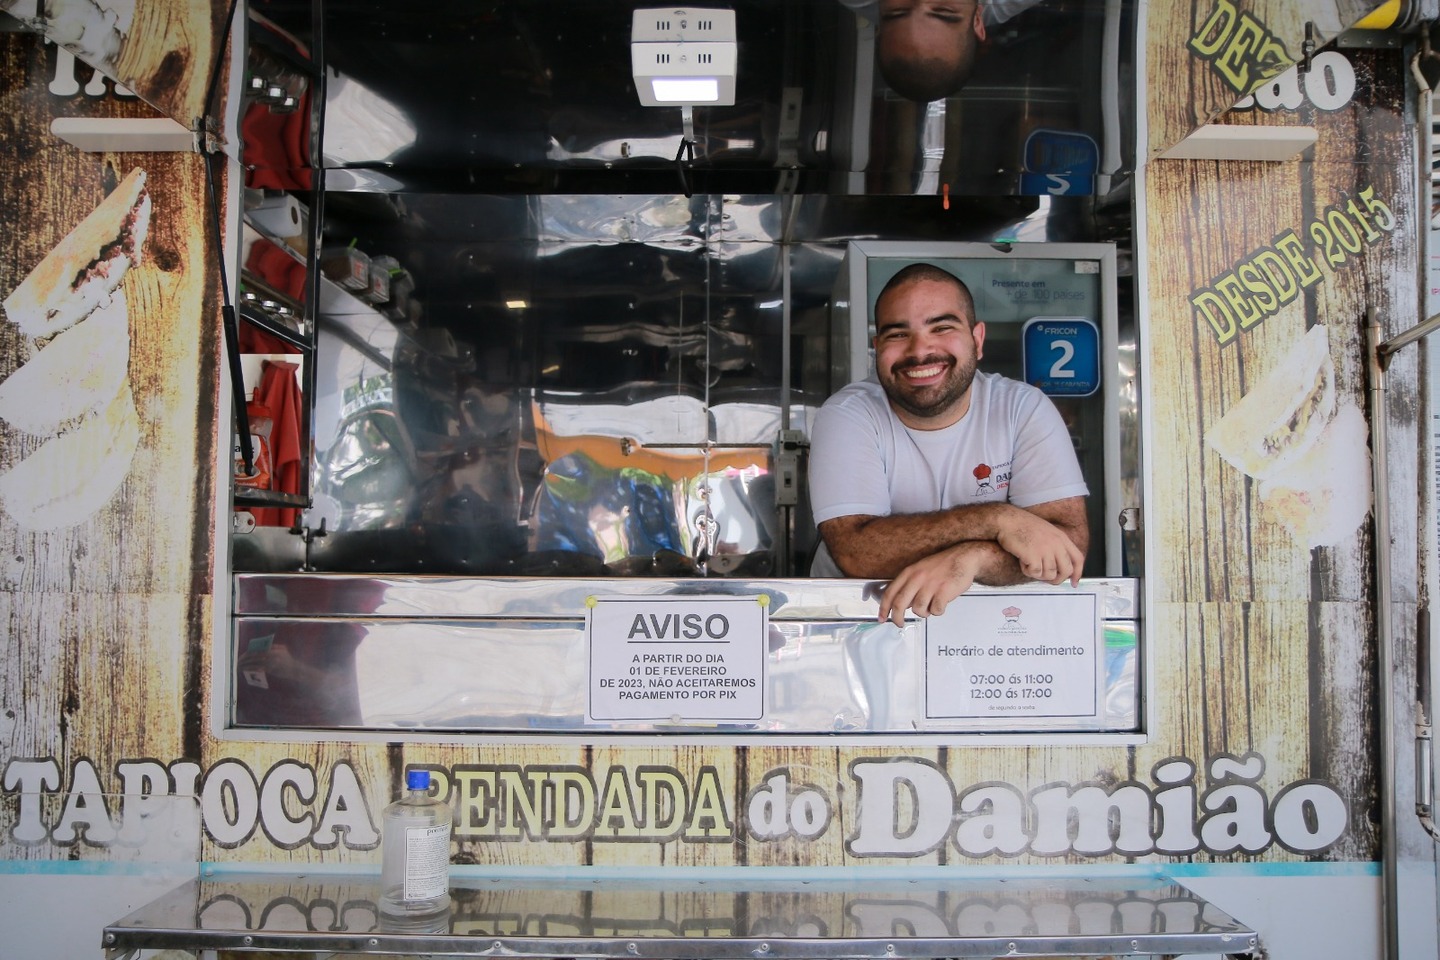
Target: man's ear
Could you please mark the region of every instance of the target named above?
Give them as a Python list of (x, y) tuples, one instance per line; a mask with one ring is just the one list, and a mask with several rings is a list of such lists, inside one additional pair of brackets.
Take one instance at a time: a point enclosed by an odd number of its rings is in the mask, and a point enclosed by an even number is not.
[(983, 17), (983, 3), (977, 1), (973, 18), (973, 27), (977, 42), (984, 42), (986, 39), (986, 34), (985, 25)]
[(976, 321), (972, 327), (972, 334), (974, 338), (976, 349), (976, 360), (983, 358), (983, 345), (986, 329), (983, 321)]

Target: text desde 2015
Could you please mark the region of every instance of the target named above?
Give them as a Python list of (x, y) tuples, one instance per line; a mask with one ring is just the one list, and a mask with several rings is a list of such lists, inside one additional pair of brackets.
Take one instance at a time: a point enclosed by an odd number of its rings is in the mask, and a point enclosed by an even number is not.
[(1351, 266), (1369, 246), (1373, 246), (1397, 229), (1398, 218), (1371, 185), (1320, 210), (1305, 229), (1310, 245), (1292, 228), (1276, 236), (1272, 243), (1251, 252), (1204, 287), (1192, 293), (1189, 299), (1198, 317), (1208, 325), (1221, 347), (1232, 342), (1241, 331), (1249, 330), (1295, 300), (1302, 291), (1324, 280), (1324, 266), (1333, 271)]

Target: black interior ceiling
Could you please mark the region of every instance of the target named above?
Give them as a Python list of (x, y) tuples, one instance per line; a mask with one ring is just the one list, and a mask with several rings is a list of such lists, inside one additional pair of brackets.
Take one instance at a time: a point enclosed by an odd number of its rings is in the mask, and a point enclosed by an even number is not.
[[(255, 0), (252, 7), (316, 50), (327, 66), (393, 104), (417, 129), (414, 143), (394, 156), (358, 156), (344, 165), (379, 170), (406, 189), (433, 192), (560, 194), (603, 192), (638, 194), (674, 192), (678, 187), (672, 146), (681, 130), (680, 110), (639, 105), (629, 61), (631, 13), (646, 2), (567, 0), (480, 3), (446, 0), (417, 8), (371, 0), (326, 0), (318, 17), (307, 1)], [(856, 90), (857, 59), (869, 51), (857, 44), (855, 11), (835, 0), (736, 0), (717, 5), (736, 10), (739, 58), (735, 106), (695, 109), (696, 155), (691, 186), (694, 193), (856, 192), (835, 175), (863, 171), (866, 193), (909, 194), (922, 107), (880, 90)], [(1020, 158), (993, 145), (1014, 140), (1016, 124), (1099, 133), (1099, 39), (1108, 6), (1103, 0), (1047, 0), (992, 28), (968, 86), (948, 103), (956, 149), (947, 151), (946, 179), (957, 195), (1003, 195)], [(798, 125), (782, 126), (780, 108), (787, 89), (800, 100)], [(1134, 0), (1108, 4), (1112, 15), (1133, 21)], [(856, 102), (865, 130), (855, 131)]]

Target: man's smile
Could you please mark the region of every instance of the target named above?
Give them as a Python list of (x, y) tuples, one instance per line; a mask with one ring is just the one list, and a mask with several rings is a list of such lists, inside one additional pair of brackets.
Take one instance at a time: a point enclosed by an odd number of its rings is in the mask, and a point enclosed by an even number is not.
[(912, 383), (917, 382), (931, 380), (945, 375), (952, 365), (953, 361), (931, 361), (898, 366), (892, 368), (897, 375)]

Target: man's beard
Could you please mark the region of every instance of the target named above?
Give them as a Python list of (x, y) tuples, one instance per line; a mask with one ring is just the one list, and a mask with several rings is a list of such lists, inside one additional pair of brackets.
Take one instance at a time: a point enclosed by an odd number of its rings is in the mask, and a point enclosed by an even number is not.
[[(943, 415), (963, 398), (973, 381), (977, 366), (974, 360), (968, 362), (945, 356), (932, 356), (919, 360), (902, 362), (891, 367), (888, 376), (880, 378), (882, 387), (891, 403), (917, 418), (928, 419)], [(910, 388), (902, 374), (905, 370), (938, 363), (948, 364), (948, 370), (940, 383), (917, 388)]]

